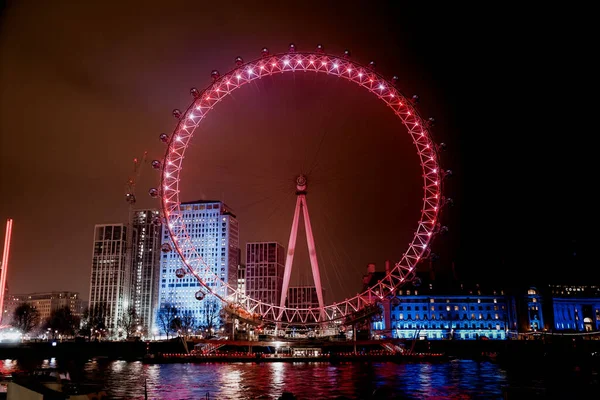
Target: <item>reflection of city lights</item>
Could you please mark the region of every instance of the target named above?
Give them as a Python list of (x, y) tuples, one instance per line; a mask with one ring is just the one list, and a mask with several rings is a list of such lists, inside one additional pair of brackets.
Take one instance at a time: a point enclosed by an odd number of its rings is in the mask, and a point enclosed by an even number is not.
[(283, 383), (285, 363), (271, 363), (272, 374), (271, 381), (274, 386), (277, 386), (282, 384)]

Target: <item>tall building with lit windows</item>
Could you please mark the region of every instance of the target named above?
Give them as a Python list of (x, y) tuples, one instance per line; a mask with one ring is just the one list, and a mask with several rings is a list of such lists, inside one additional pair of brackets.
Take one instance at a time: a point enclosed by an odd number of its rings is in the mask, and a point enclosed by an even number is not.
[[(219, 201), (195, 201), (180, 204), (187, 232), (203, 260), (210, 269), (233, 288), (237, 287), (238, 282), (239, 248), (239, 227), (236, 217), (227, 205)], [(170, 238), (167, 227), (163, 225), (162, 232), (162, 243), (170, 246), (172, 251), (162, 252), (160, 264), (159, 297), (159, 305), (155, 319), (155, 330), (164, 334), (164, 325), (161, 321), (162, 315), (167, 306), (174, 306), (177, 310), (177, 315), (193, 321), (192, 325), (201, 327), (213, 324), (219, 320), (218, 316), (222, 306), (220, 301), (215, 301), (214, 296), (207, 296), (201, 300), (196, 300), (196, 293), (202, 289), (196, 278), (187, 273), (179, 279), (176, 274), (176, 270), (183, 269), (187, 272), (187, 268), (182, 262)]]
[(130, 303), (135, 309), (139, 319), (137, 323), (141, 326), (141, 334), (149, 335), (153, 326), (154, 314), (158, 304), (158, 292), (160, 265), (161, 246), (162, 226), (159, 215), (159, 211), (155, 209), (134, 210), (133, 214), (132, 227), (136, 234), (136, 241), (132, 244), (131, 266), (131, 298)]
[(300, 322), (306, 320), (309, 312), (302, 309), (315, 308), (319, 307), (317, 292), (315, 286), (294, 286), (288, 288), (288, 292), (286, 304), (286, 308), (300, 309), (296, 318), (290, 322)]
[(245, 265), (241, 264), (238, 266), (237, 279), (237, 289), (240, 293), (244, 294), (246, 293), (245, 274), (246, 270)]
[(105, 335), (112, 336), (116, 334), (117, 324), (129, 304), (131, 269), (127, 262), (126, 256), (127, 244), (127, 228), (123, 223), (118, 224), (103, 224), (95, 225), (91, 269), (89, 304), (90, 312), (101, 309), (104, 316), (106, 329)]
[(254, 242), (246, 244), (246, 276), (245, 280), (246, 288), (246, 295), (254, 299), (270, 304), (279, 305), (280, 301), (285, 265), (285, 250), (283, 246), (276, 242)]

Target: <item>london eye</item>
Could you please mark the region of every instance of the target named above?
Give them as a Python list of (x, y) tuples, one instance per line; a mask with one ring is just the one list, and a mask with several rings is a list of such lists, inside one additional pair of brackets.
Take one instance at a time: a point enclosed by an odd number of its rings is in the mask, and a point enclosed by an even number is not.
[[(440, 223), (440, 212), (449, 200), (442, 195), (443, 180), (452, 173), (441, 169), (439, 152), (445, 145), (434, 141), (431, 132), (434, 118), (422, 118), (417, 109), (418, 96), (407, 96), (398, 88), (400, 79), (396, 76), (389, 79), (376, 71), (374, 62), (364, 65), (353, 60), (347, 50), (340, 56), (326, 53), (321, 44), (313, 51), (300, 51), (292, 43), (286, 52), (271, 54), (267, 48), (263, 48), (259, 58), (246, 62), (240, 57), (235, 58), (235, 68), (223, 74), (216, 70), (211, 73), (211, 83), (201, 90), (193, 88), (189, 91), (193, 100), (185, 110), (173, 109), (173, 115), (178, 122), (171, 134), (161, 134), (159, 138), (167, 147), (163, 159), (153, 161), (152, 166), (161, 172), (160, 187), (150, 189), (150, 196), (160, 199), (162, 215), (173, 245), (163, 246), (163, 251), (177, 251), (185, 268), (176, 270), (178, 279), (189, 273), (202, 285), (195, 297), (200, 300), (210, 293), (223, 302), (225, 310), (246, 323), (257, 325), (266, 323), (277, 324), (300, 320), (304, 326), (322, 325), (337, 322), (350, 324), (379, 312), (376, 304), (414, 279), (417, 265), (430, 256), (432, 240), (444, 229)], [(409, 136), (419, 161), (422, 181), (422, 205), (411, 242), (403, 249), (401, 257), (386, 271), (385, 276), (358, 293), (340, 301), (325, 304), (322, 294), (317, 261), (311, 259), (312, 273), (319, 297), (318, 305), (300, 308), (286, 307), (285, 298), (293, 256), (287, 258), (281, 301), (275, 304), (248, 296), (229, 282), (222, 280), (202, 258), (186, 224), (180, 195), (183, 188), (181, 176), (189, 149), (206, 116), (223, 100), (230, 97), (236, 91), (266, 77), (300, 73), (313, 73), (325, 76), (341, 78), (368, 92), (388, 108), (399, 121), (398, 127), (402, 134)], [(304, 211), (309, 251), (315, 246), (310, 226), (305, 196), (306, 177), (301, 174), (296, 179), (297, 205), (290, 236), (290, 247), (295, 243), (294, 223), (297, 228), (300, 210)]]

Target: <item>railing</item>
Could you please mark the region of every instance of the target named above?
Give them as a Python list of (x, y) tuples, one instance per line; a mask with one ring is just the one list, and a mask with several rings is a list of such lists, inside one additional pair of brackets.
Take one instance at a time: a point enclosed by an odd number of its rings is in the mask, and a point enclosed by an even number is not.
[(355, 312), (351, 314), (346, 316), (344, 320), (344, 325), (351, 325), (366, 319), (382, 313), (382, 311), (378, 303), (372, 303), (374, 304), (369, 304)]
[(208, 354), (213, 353), (217, 350), (225, 345), (225, 343), (220, 343), (216, 344), (210, 343), (208, 343), (206, 344), (200, 348), (200, 352), (203, 354)]

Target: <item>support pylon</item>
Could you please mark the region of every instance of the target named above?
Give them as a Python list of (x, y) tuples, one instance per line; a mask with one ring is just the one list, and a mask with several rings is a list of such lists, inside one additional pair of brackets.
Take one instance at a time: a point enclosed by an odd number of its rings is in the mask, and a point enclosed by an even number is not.
[(280, 304), (280, 312), (278, 318), (280, 322), (284, 310), (286, 301), (295, 249), (300, 213), (302, 209), (304, 219), (307, 242), (313, 278), (319, 304), (320, 316), (321, 321), (325, 321), (325, 316), (324, 303), (322, 289), (315, 245), (306, 200), (307, 178), (303, 175), (299, 175), (296, 180), (297, 195), (297, 199), (287, 252), (284, 273)]
[(0, 324), (1, 326), (4, 313), (4, 304), (6, 283), (8, 268), (8, 264), (10, 249), (13, 222), (12, 218), (7, 220), (3, 252), (2, 256), (2, 260), (0, 260)]

